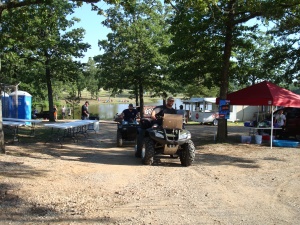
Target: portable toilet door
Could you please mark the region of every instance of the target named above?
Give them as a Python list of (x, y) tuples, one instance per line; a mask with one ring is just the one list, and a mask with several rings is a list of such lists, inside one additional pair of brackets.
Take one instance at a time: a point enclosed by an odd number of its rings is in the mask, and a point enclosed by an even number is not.
[(18, 92), (13, 92), (9, 95), (10, 103), (10, 116), (11, 118), (26, 119), (31, 119), (31, 114), (32, 100), (32, 96), (28, 93), (24, 91), (16, 91)]
[(3, 92), (1, 92), (1, 96), (2, 108), (2, 117), (6, 118), (9, 117), (9, 95), (7, 93)]

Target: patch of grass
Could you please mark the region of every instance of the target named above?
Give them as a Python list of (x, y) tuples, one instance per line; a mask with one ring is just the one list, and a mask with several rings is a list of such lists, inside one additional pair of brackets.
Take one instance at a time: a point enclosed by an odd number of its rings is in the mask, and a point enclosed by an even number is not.
[(187, 125), (200, 125), (200, 123), (195, 121), (189, 121), (188, 120)]
[(229, 126), (244, 126), (244, 122), (239, 121), (231, 122), (228, 121), (227, 124)]
[[(46, 142), (51, 136), (51, 129), (47, 127), (41, 126), (36, 126), (35, 129), (35, 134), (33, 137), (31, 134), (31, 127), (27, 126), (23, 127), (20, 127), (18, 130), (18, 134), (19, 142), (31, 144), (30, 143), (42, 142)], [(5, 142), (10, 143), (12, 143), (14, 139), (14, 130), (7, 128), (4, 129), (4, 134)]]

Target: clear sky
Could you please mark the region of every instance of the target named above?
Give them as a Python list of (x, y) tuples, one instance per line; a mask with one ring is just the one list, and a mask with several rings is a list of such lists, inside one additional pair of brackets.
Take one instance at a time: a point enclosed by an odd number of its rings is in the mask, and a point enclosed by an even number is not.
[[(104, 16), (97, 15), (97, 12), (91, 10), (91, 5), (89, 4), (84, 3), (83, 6), (76, 9), (74, 14), (71, 15), (71, 17), (76, 17), (80, 19), (81, 20), (80, 22), (75, 24), (73, 28), (80, 27), (84, 28), (86, 32), (85, 37), (83, 41), (88, 43), (91, 45), (91, 49), (90, 49), (85, 53), (85, 57), (81, 59), (79, 60), (84, 63), (87, 62), (89, 57), (93, 57), (97, 55), (102, 54), (101, 53), (98, 46), (98, 40), (101, 40), (106, 39), (106, 35), (111, 31), (105, 27), (100, 23), (105, 20)], [(103, 9), (107, 9), (108, 5), (102, 2), (98, 4), (98, 6)]]

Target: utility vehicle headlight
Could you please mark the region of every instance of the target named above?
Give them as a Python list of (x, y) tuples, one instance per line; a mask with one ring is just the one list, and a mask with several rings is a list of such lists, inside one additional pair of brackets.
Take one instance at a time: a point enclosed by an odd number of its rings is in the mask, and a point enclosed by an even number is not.
[(159, 138), (164, 138), (164, 135), (158, 132), (157, 133), (156, 131), (155, 136)]
[(179, 139), (187, 139), (191, 138), (191, 134), (189, 133), (182, 133), (179, 135)]

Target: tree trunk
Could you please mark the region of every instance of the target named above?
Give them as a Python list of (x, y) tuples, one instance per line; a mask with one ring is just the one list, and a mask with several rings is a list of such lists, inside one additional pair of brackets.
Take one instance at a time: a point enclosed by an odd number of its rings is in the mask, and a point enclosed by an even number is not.
[[(2, 120), (3, 122), (2, 115), (2, 96), (0, 99), (0, 110), (1, 108), (0, 113), (0, 152), (1, 154), (5, 154), (5, 145), (4, 138), (3, 125)], [(2, 14), (3, 10), (4, 9), (0, 8), (0, 24), (2, 21)], [(1, 54), (0, 56), (0, 74), (1, 72)], [(1, 86), (0, 85), (0, 94), (2, 90)], [(0, 49), (1, 53), (3, 49)]]
[(134, 91), (135, 98), (136, 106), (139, 106), (139, 91), (138, 87), (139, 89), (138, 85), (135, 85), (135, 93)]
[[(0, 98), (0, 154), (5, 154), (5, 149), (4, 134), (3, 130), (2, 115), (2, 98)], [(1, 92), (1, 87), (0, 89), (0, 94)]]
[(144, 116), (144, 102), (143, 95), (144, 91), (142, 82), (140, 82), (139, 86), (139, 90), (140, 106), (140, 117), (143, 118)]
[[(4, 138), (3, 125), (2, 120), (3, 122), (2, 115), (2, 97), (0, 97), (0, 154), (5, 154), (5, 145)], [(1, 23), (2, 13), (3, 10), (0, 10), (0, 21)], [(0, 56), (0, 74), (1, 72), (1, 54)], [(1, 85), (3, 84), (0, 84), (0, 95), (1, 93), (2, 89)], [(2, 49), (0, 50), (1, 52), (2, 50)], [(4, 90), (3, 91), (4, 93)]]
[[(230, 61), (232, 46), (233, 33), (234, 25), (234, 9), (233, 11), (235, 0), (231, 0), (228, 4), (228, 11), (226, 27), (225, 43), (223, 57), (223, 63), (222, 67), (220, 81), (221, 79), (220, 90), (220, 100), (226, 100), (227, 96), (229, 80), (229, 75)], [(219, 119), (218, 124), (217, 142), (225, 142), (227, 138), (227, 120), (225, 119)]]
[(53, 122), (55, 121), (54, 116), (54, 112), (53, 107), (54, 109), (53, 98), (53, 93), (51, 79), (51, 72), (49, 63), (49, 59), (47, 59), (45, 63), (46, 69), (46, 79), (48, 94), (49, 110), (49, 121)]

